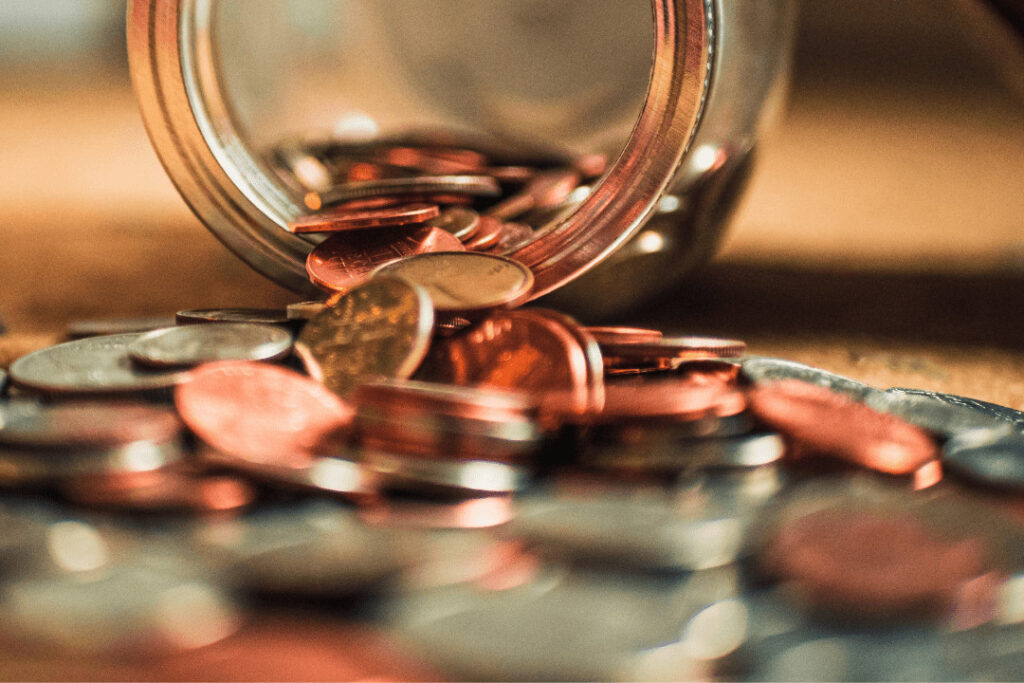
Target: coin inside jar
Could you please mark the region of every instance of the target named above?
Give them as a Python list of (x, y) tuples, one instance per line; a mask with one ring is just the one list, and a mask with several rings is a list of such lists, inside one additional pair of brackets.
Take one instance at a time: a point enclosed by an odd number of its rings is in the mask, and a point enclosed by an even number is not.
[(407, 379), (414, 373), (427, 353), (433, 331), (434, 315), (429, 296), (423, 288), (400, 279), (380, 277), (374, 279), (342, 296), (328, 308), (307, 322), (296, 343), (296, 352), (311, 375), (340, 396), (349, 396), (360, 384), (385, 379)]
[(249, 323), (224, 323), (215, 325), (191, 325), (167, 328), (144, 334), (129, 346), (128, 353), (135, 362), (154, 367), (185, 367), (223, 360), (256, 361), (267, 361), (281, 359), (290, 352), (292, 345), (292, 335), (286, 330), (278, 326)]
[(388, 276), (399, 277), (422, 286), (428, 293), (437, 312), (460, 315), (480, 314), (494, 309), (515, 307), (529, 299), (534, 279), (529, 268), (514, 260), (494, 255), (468, 252), (440, 252), (409, 257), (383, 265), (374, 272), (374, 276)]
[(452, 234), (462, 242), (466, 242), (477, 230), (480, 224), (480, 215), (471, 209), (460, 207), (453, 207), (445, 210), (438, 216), (426, 222), (430, 226), (442, 229)]
[(288, 224), (288, 230), (295, 234), (327, 233), (366, 229), (374, 229), (423, 223), (440, 215), (440, 209), (435, 205), (420, 203), (413, 203), (404, 205), (372, 209), (335, 209), (328, 212), (301, 217)]

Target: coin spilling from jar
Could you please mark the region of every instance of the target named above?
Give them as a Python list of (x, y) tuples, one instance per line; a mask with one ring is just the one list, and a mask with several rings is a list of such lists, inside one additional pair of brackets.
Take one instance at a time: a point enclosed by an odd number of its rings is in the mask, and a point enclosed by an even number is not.
[[(41, 657), (81, 653), (114, 678), (128, 655), (143, 671), (213, 678), (225, 667), (261, 678), (286, 676), (300, 650), (303, 677), (641, 680), (726, 678), (736, 680), (1001, 679), (1020, 675), (1024, 657), (1024, 415), (1008, 408), (931, 392), (880, 389), (792, 361), (748, 355), (743, 341), (668, 335), (652, 329), (585, 326), (557, 311), (520, 307), (530, 296), (531, 270), (499, 253), (507, 219), (563, 201), (585, 174), (581, 169), (497, 168), (465, 149), (396, 147), (361, 150), (358, 163), (337, 151), (311, 204), (325, 210), (295, 223), (296, 233), (328, 225), (331, 235), (310, 253), (310, 277), (331, 292), (283, 311), (234, 309), (180, 312), (177, 322), (75, 325), (77, 339), (21, 357), (8, 368), (11, 387), (0, 401), (0, 629), (5, 648), (28, 646)], [(508, 183), (528, 187), (479, 212), (468, 208), (486, 188)], [(432, 171), (411, 179), (390, 166)], [(326, 654), (314, 641), (339, 643)]]

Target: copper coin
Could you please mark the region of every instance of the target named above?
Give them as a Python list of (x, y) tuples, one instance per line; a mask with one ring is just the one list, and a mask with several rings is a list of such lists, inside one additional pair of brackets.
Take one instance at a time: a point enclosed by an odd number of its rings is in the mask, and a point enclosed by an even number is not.
[(358, 210), (354, 209), (341, 210), (337, 209), (327, 212), (301, 217), (289, 223), (288, 230), (296, 234), (340, 232), (351, 230), (380, 228), (424, 223), (440, 214), (440, 208), (436, 205), (420, 203), (391, 207)]
[(52, 405), (41, 405), (33, 401), (12, 401), (0, 404), (0, 445), (24, 448), (69, 448), (118, 446), (142, 441), (166, 442), (177, 438), (181, 430), (181, 423), (171, 409), (143, 404), (110, 402), (81, 402)]
[(477, 212), (466, 208), (454, 207), (445, 210), (438, 216), (427, 222), (429, 226), (442, 229), (452, 234), (464, 243), (477, 232), (480, 226), (480, 217)]
[(424, 373), (427, 378), (458, 385), (491, 387), (526, 392), (543, 401), (547, 395), (561, 392), (564, 396), (564, 410), (582, 413), (593, 412), (603, 404), (603, 378), (600, 351), (595, 341), (583, 332), (572, 319), (551, 311), (533, 309), (496, 312), (477, 325), (458, 335), (436, 342)]
[(628, 420), (691, 421), (706, 418), (718, 418), (738, 415), (746, 409), (747, 403), (745, 395), (725, 382), (713, 382), (706, 379), (681, 378), (633, 385), (608, 384), (605, 389), (605, 401), (601, 410), (587, 418), (590, 422), (611, 423)]
[(495, 495), (482, 498), (456, 501), (384, 500), (359, 510), (360, 518), (370, 526), (407, 527), (433, 529), (486, 529), (504, 525), (513, 519), (515, 514), (512, 495)]
[(465, 248), (460, 240), (444, 230), (425, 226), (408, 228), (397, 228), (393, 230), (344, 233), (333, 235), (312, 250), (306, 261), (306, 270), (313, 284), (330, 291), (344, 292), (366, 281), (375, 269), (391, 261), (425, 253), (463, 251)]
[(537, 402), (527, 394), (504, 390), (475, 388), (406, 380), (391, 380), (362, 385), (354, 395), (354, 400), (360, 407), (373, 405), (386, 411), (398, 407), (433, 415), (445, 415), (462, 418), (503, 422), (513, 418), (529, 417), (536, 412)]
[(540, 172), (524, 187), (520, 193), (501, 201), (488, 209), (485, 214), (501, 220), (507, 220), (521, 215), (531, 210), (555, 207), (565, 201), (580, 184), (580, 174), (571, 169), (555, 169)]
[(325, 192), (309, 192), (305, 198), (305, 205), (311, 210), (317, 211), (353, 200), (392, 195), (409, 194), (427, 195), (432, 194), (464, 194), (476, 196), (499, 196), (501, 186), (492, 178), (480, 175), (445, 175), (443, 176), (421, 176), (409, 178), (390, 178), (352, 183), (337, 187)]
[(310, 374), (332, 391), (342, 396), (349, 396), (360, 384), (387, 379), (406, 379), (414, 373), (422, 361), (430, 344), (434, 317), (429, 295), (423, 288), (403, 280), (382, 277), (374, 279), (342, 296), (332, 305), (307, 323), (296, 343), (296, 351)]
[(593, 326), (585, 328), (604, 350), (606, 345), (659, 342), (663, 338), (663, 334), (660, 330), (614, 326)]
[(465, 242), (466, 249), (472, 251), (484, 251), (494, 248), (500, 243), (504, 233), (504, 222), (490, 216), (481, 216), (478, 227), (475, 233), (469, 238)]
[(881, 413), (827, 389), (795, 380), (784, 380), (760, 385), (748, 391), (751, 412), (762, 422), (784, 434), (798, 451), (837, 457), (856, 465), (887, 474), (910, 475), (939, 456), (938, 448), (926, 432), (891, 415)]
[(173, 315), (148, 317), (82, 320), (71, 322), (66, 331), (66, 335), (72, 339), (79, 339), (88, 337), (119, 334), (141, 333), (171, 326), (177, 324)]
[(473, 199), (470, 195), (450, 194), (395, 194), (347, 201), (334, 206), (330, 211), (366, 210), (381, 209), (405, 205), (412, 203), (423, 203), (437, 205), (460, 205), (472, 204)]
[(98, 508), (135, 512), (168, 512), (217, 513), (244, 509), (256, 499), (256, 493), (252, 486), (232, 477), (195, 475), (174, 471), (154, 471), (150, 477), (137, 483), (129, 479), (114, 477), (68, 481), (61, 489), (71, 502)]
[(665, 360), (677, 361), (695, 359), (737, 358), (745, 353), (746, 345), (743, 341), (702, 337), (665, 337), (643, 341), (636, 337), (621, 336), (618, 340), (607, 339), (601, 344), (602, 350), (606, 355), (618, 358), (644, 361)]
[(809, 514), (784, 524), (772, 538), (762, 559), (769, 571), (785, 581), (798, 596), (812, 606), (846, 615), (881, 618), (912, 617), (922, 615), (939, 616), (954, 604), (962, 586), (985, 572), (985, 558), (979, 542), (970, 539), (957, 542), (947, 541), (915, 517), (888, 511), (826, 509)]
[(534, 178), (537, 172), (535, 168), (527, 166), (491, 166), (486, 169), (485, 173), (503, 183), (507, 184), (520, 185), (528, 183)]
[(489, 250), (494, 253), (505, 254), (519, 248), (524, 245), (534, 237), (535, 233), (534, 229), (529, 225), (521, 223), (504, 222), (503, 229), (500, 240), (496, 245)]
[(428, 293), (435, 309), (440, 313), (467, 316), (501, 308), (510, 308), (523, 303), (529, 299), (534, 279), (531, 270), (519, 262), (500, 256), (468, 252), (440, 252), (419, 255), (391, 262), (377, 269), (373, 275), (399, 277), (422, 286)]
[(210, 323), (241, 323), (274, 324), (282, 325), (289, 323), (286, 311), (277, 309), (223, 308), (225, 309), (203, 309), (180, 311), (174, 316), (178, 325)]
[(462, 150), (421, 147), (400, 146), (384, 149), (377, 155), (389, 164), (417, 169), (430, 174), (441, 175), (479, 172), (487, 165), (487, 158), (482, 154), (468, 150)]
[(577, 171), (586, 179), (594, 179), (599, 177), (607, 171), (609, 164), (609, 160), (607, 155), (599, 153), (588, 153), (579, 155), (573, 159), (573, 167)]
[(190, 373), (189, 380), (175, 390), (175, 404), (185, 423), (203, 442), (224, 454), (259, 463), (289, 463), (295, 458), (304, 458), (330, 434), (348, 427), (354, 414), (350, 406), (320, 384), (293, 371), (267, 364), (247, 362), (221, 362), (201, 366)]

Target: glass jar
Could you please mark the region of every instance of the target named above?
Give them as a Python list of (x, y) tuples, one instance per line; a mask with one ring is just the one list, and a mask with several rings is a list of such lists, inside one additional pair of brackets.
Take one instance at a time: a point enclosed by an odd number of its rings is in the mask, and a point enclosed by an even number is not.
[(562, 305), (590, 317), (613, 314), (675, 284), (686, 271), (711, 256), (726, 218), (748, 176), (757, 140), (784, 87), (794, 19), (794, 0), (276, 0), (130, 0), (128, 12), (128, 45), (133, 81), (148, 132), (169, 175), (194, 212), (219, 239), (259, 272), (300, 293), (312, 292), (303, 264), (316, 239), (286, 232), (287, 223), (306, 212), (301, 195), (272, 168), (269, 153), (284, 140), (331, 137), (362, 143), (423, 128), (455, 132), (516, 155), (601, 153), (615, 161), (561, 213), (508, 254), (534, 269), (537, 296), (551, 294)]

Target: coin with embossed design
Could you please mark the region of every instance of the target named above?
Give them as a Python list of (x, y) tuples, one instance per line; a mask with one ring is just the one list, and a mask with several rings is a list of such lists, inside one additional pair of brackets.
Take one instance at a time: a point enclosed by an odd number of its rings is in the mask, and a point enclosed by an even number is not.
[(458, 238), (442, 229), (424, 226), (409, 228), (399, 228), (383, 231), (367, 231), (335, 234), (316, 247), (309, 255), (306, 262), (306, 269), (312, 283), (326, 290), (344, 292), (364, 282), (376, 268), (391, 261), (429, 252), (461, 251), (466, 249)]
[(386, 264), (375, 271), (373, 276), (395, 276), (425, 287), (437, 312), (462, 315), (477, 314), (500, 308), (510, 308), (525, 302), (531, 293), (534, 278), (529, 268), (514, 260), (493, 255), (467, 252), (441, 252), (415, 256)]
[(133, 360), (144, 365), (154, 367), (184, 367), (225, 360), (267, 361), (282, 358), (290, 352), (292, 344), (292, 334), (285, 329), (277, 326), (249, 323), (225, 323), (214, 325), (188, 325), (157, 330), (143, 335), (129, 347), (128, 352)]
[(410, 377), (420, 365), (429, 347), (433, 329), (434, 315), (429, 296), (424, 288), (399, 279), (383, 277), (374, 279), (342, 296), (328, 308), (307, 323), (296, 343), (296, 351), (310, 375), (341, 396), (348, 397), (360, 384), (387, 379), (404, 379)]

